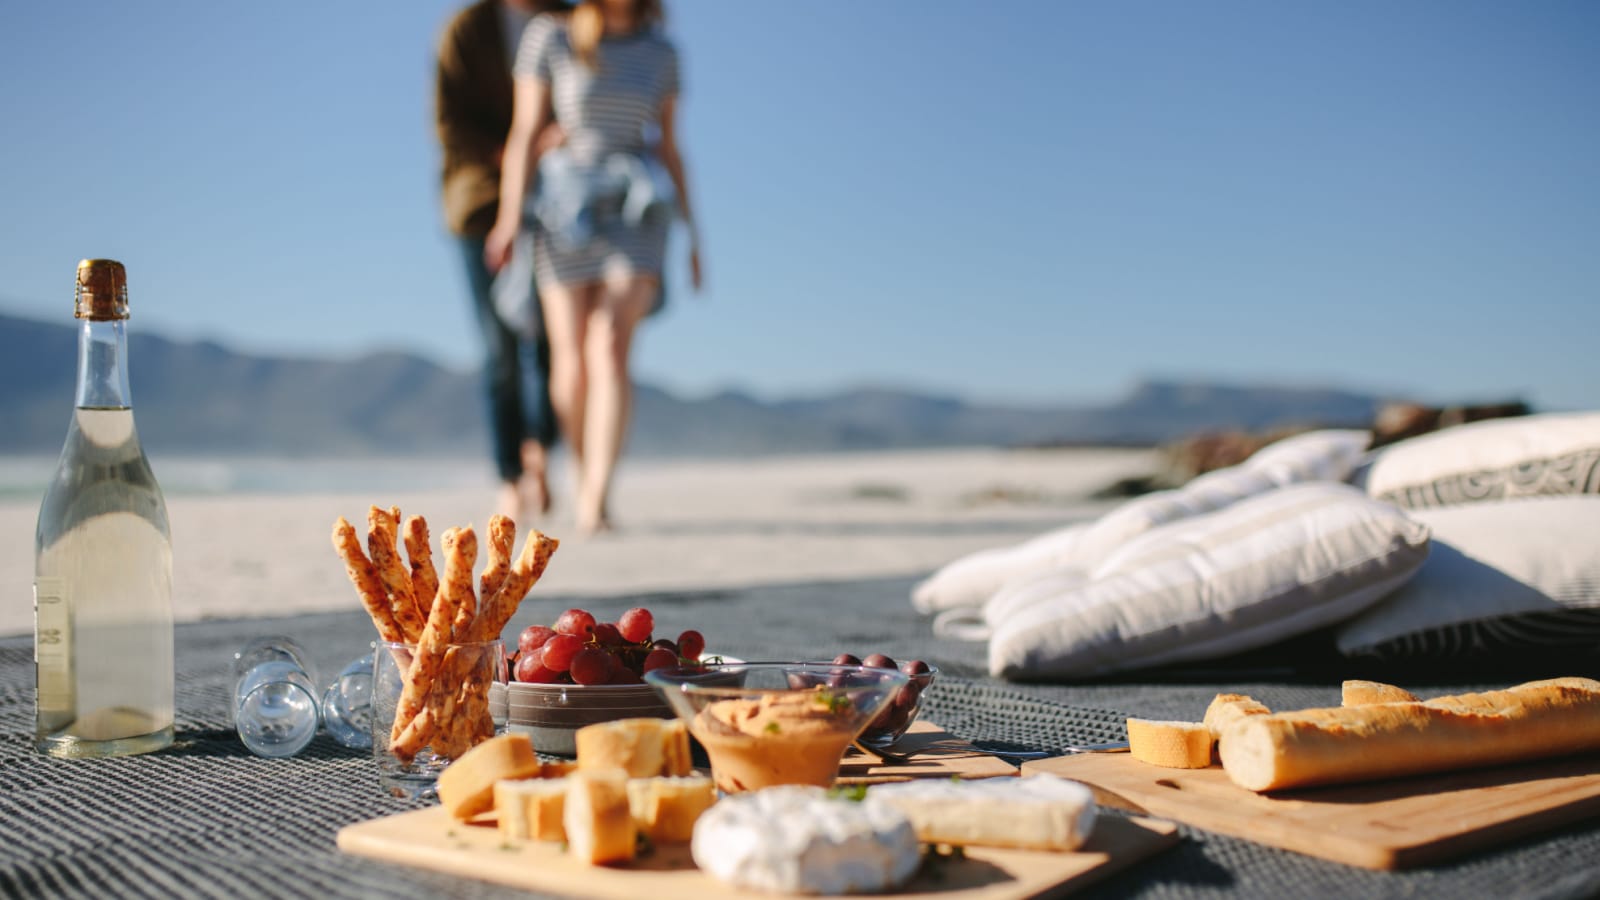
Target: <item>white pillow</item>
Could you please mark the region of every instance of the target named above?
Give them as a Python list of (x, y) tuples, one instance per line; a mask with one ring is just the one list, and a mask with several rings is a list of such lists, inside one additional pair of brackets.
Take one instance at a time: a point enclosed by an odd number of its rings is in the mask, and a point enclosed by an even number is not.
[(1537, 495), (1600, 493), (1600, 412), (1566, 414), (1546, 414), (1469, 423), (1412, 438), (1383, 448), (1353, 474), (1352, 481), (1371, 495), (1410, 509)]
[(1310, 481), (1345, 481), (1361, 459), (1371, 438), (1370, 432), (1360, 430), (1328, 429), (1292, 436), (1263, 447), (1241, 464), (1203, 474), (1177, 489), (1159, 492), (1125, 502), (1095, 521), (1078, 541), (1064, 562), (1098, 574), (1105, 558), (1132, 539), (1156, 527), (1220, 509), (1275, 488)]
[(1372, 438), (1371, 431), (1358, 429), (1325, 429), (1295, 435), (1269, 444), (1250, 456), (1243, 465), (1265, 474), (1278, 486), (1311, 481), (1346, 481), (1364, 456)]
[(1200, 475), (1181, 488), (1154, 493), (1127, 501), (1106, 513), (1088, 527), (1063, 561), (1063, 565), (1082, 569), (1087, 572), (1097, 572), (1106, 558), (1131, 540), (1157, 527), (1224, 508), (1242, 499), (1260, 494), (1277, 486), (1266, 473), (1238, 465)]
[(1044, 534), (1019, 544), (981, 550), (958, 559), (946, 565), (913, 588), (911, 603), (918, 612), (932, 614), (950, 609), (981, 606), (1008, 581), (1029, 577), (1057, 566), (1070, 552), (1089, 523), (1076, 523)]
[(1572, 644), (1586, 633), (1592, 645), (1600, 645), (1600, 496), (1545, 497), (1416, 511), (1411, 515), (1431, 528), (1435, 549), (1414, 580), (1340, 629), (1336, 644), (1345, 655), (1369, 654), (1388, 657), (1441, 656), (1508, 647), (1535, 648), (1542, 644)]
[(1104, 574), (1088, 582), (1074, 582), (1072, 572), (1051, 573), (1027, 583), (1008, 586), (984, 609), (990, 630), (989, 669), (996, 676), (1017, 679), (1081, 678), (1177, 662), (1219, 657), (1257, 647), (1340, 621), (1370, 606), (1409, 579), (1427, 557), (1428, 529), (1396, 508), (1342, 484), (1316, 483), (1288, 487), (1241, 501), (1225, 509), (1152, 530), (1105, 561)]

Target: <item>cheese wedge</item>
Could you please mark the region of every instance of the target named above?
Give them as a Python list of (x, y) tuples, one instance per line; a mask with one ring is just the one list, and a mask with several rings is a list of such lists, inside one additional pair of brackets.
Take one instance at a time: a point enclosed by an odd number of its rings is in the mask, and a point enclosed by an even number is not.
[(1238, 719), (1246, 716), (1271, 714), (1269, 708), (1249, 696), (1240, 694), (1222, 693), (1214, 698), (1206, 710), (1203, 721), (1214, 738), (1219, 738), (1225, 726)]
[(1351, 707), (1394, 702), (1420, 702), (1419, 697), (1397, 686), (1377, 682), (1360, 680), (1347, 680), (1342, 683), (1341, 706)]
[(1205, 768), (1211, 764), (1213, 739), (1212, 732), (1204, 723), (1169, 721), (1157, 721), (1129, 718), (1127, 723), (1130, 751), (1133, 758), (1149, 764), (1172, 768)]
[(523, 841), (530, 840), (559, 842), (567, 839), (563, 821), (568, 784), (565, 778), (533, 778), (535, 779), (499, 781), (493, 787), (494, 804), (499, 832), (507, 841)]
[(621, 768), (634, 778), (689, 775), (692, 769), (686, 723), (678, 719), (632, 718), (594, 724), (578, 729), (574, 736), (579, 769), (598, 769)]
[(631, 860), (635, 855), (636, 832), (629, 806), (627, 773), (620, 769), (581, 768), (564, 779), (567, 788), (564, 800), (563, 823), (570, 854), (580, 861), (596, 865)]
[(717, 801), (711, 778), (697, 775), (683, 777), (661, 777), (629, 780), (627, 787), (631, 815), (637, 829), (655, 843), (677, 843), (691, 840), (695, 823), (703, 812)]
[(470, 749), (441, 772), (437, 780), (437, 791), (440, 802), (452, 817), (463, 821), (494, 807), (494, 785), (501, 780), (525, 778), (539, 773), (540, 766), (528, 736), (519, 734), (508, 734), (489, 739)]
[(1023, 778), (1001, 777), (957, 781), (919, 780), (875, 785), (868, 790), (868, 797), (894, 806), (909, 818), (920, 841), (924, 843), (1062, 851), (1075, 850), (1087, 840), (1097, 815), (1092, 792), (1082, 784), (1045, 773)]

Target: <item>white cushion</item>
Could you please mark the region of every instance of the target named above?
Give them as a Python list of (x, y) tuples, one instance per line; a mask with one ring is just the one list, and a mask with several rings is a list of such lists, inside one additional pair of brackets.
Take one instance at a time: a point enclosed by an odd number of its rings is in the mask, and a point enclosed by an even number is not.
[(1537, 647), (1541, 642), (1572, 644), (1586, 628), (1591, 645), (1600, 644), (1600, 496), (1545, 497), (1414, 511), (1413, 517), (1432, 528), (1434, 547), (1429, 559), (1412, 582), (1340, 628), (1336, 644), (1346, 655), (1371, 654), (1388, 657), (1441, 656), (1507, 646)]
[(1245, 465), (1251, 469), (1265, 474), (1278, 486), (1311, 481), (1346, 481), (1363, 458), (1372, 438), (1371, 431), (1356, 429), (1324, 429), (1291, 436), (1263, 447), (1246, 460)]
[(989, 669), (996, 676), (1019, 679), (1079, 678), (1170, 663), (1218, 657), (1261, 646), (1346, 619), (1374, 603), (1405, 582), (1427, 557), (1428, 529), (1396, 509), (1343, 484), (1313, 483), (1283, 488), (1241, 501), (1224, 509), (1152, 530), (1105, 560), (1100, 574), (1085, 583), (1069, 569), (1006, 587), (985, 607), (984, 616), (990, 628)]
[(985, 549), (954, 560), (917, 585), (912, 592), (912, 607), (925, 614), (932, 614), (951, 609), (981, 606), (1008, 581), (1027, 578), (1060, 565), (1089, 523), (1078, 523), (1051, 531), (1019, 544)]
[(1371, 495), (1408, 508), (1421, 508), (1536, 495), (1600, 493), (1600, 412), (1547, 414), (1469, 423), (1412, 438), (1381, 449), (1352, 475), (1352, 481)]
[(1328, 429), (1296, 435), (1263, 447), (1241, 464), (1203, 474), (1179, 488), (1132, 499), (1103, 515), (1085, 531), (1063, 562), (1097, 574), (1103, 570), (1103, 561), (1133, 538), (1160, 526), (1221, 509), (1242, 500), (1279, 487), (1311, 481), (1344, 481), (1362, 458), (1371, 436), (1369, 432), (1360, 430)]

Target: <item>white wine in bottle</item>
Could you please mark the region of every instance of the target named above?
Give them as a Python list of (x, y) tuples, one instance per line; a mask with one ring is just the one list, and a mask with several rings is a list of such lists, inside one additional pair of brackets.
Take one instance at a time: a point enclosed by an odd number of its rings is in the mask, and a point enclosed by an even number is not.
[(128, 380), (125, 327), (128, 311), (125, 269), (111, 260), (83, 260), (77, 270), (76, 317), (81, 320), (75, 407), (58, 467), (41, 506), (36, 532), (35, 645), (37, 684), (35, 740), (39, 751), (61, 757), (100, 757), (149, 752), (172, 744), (174, 716), (174, 634), (171, 598), (171, 542), (165, 503), (135, 430)]

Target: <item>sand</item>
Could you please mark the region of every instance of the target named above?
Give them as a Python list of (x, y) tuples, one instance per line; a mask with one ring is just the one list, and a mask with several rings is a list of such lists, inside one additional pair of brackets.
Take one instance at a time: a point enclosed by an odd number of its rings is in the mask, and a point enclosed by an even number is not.
[[(624, 460), (613, 497), (617, 531), (593, 539), (566, 539), (532, 598), (555, 595), (565, 598), (918, 574), (977, 549), (1014, 543), (1058, 525), (1095, 515), (1108, 505), (1086, 499), (1089, 492), (1122, 477), (1147, 473), (1154, 459), (1149, 451), (1076, 449), (1043, 451), (963, 450), (799, 456), (710, 461)], [(427, 517), (435, 536), (451, 525), (474, 524), (481, 532), (495, 501), (493, 479), (461, 474), (486, 467), (474, 461), (416, 463), (411, 473), (397, 466), (390, 486), (363, 484), (360, 491), (195, 494), (169, 491), (168, 506), (174, 541), (174, 608), (178, 620), (275, 616), (297, 612), (356, 609), (359, 605), (328, 539), (335, 516), (344, 515), (363, 529), (369, 504), (392, 505)], [(36, 497), (17, 496), (0, 503), (0, 635), (30, 632)], [(532, 525), (560, 539), (571, 534), (570, 508), (558, 484), (556, 514)]]

